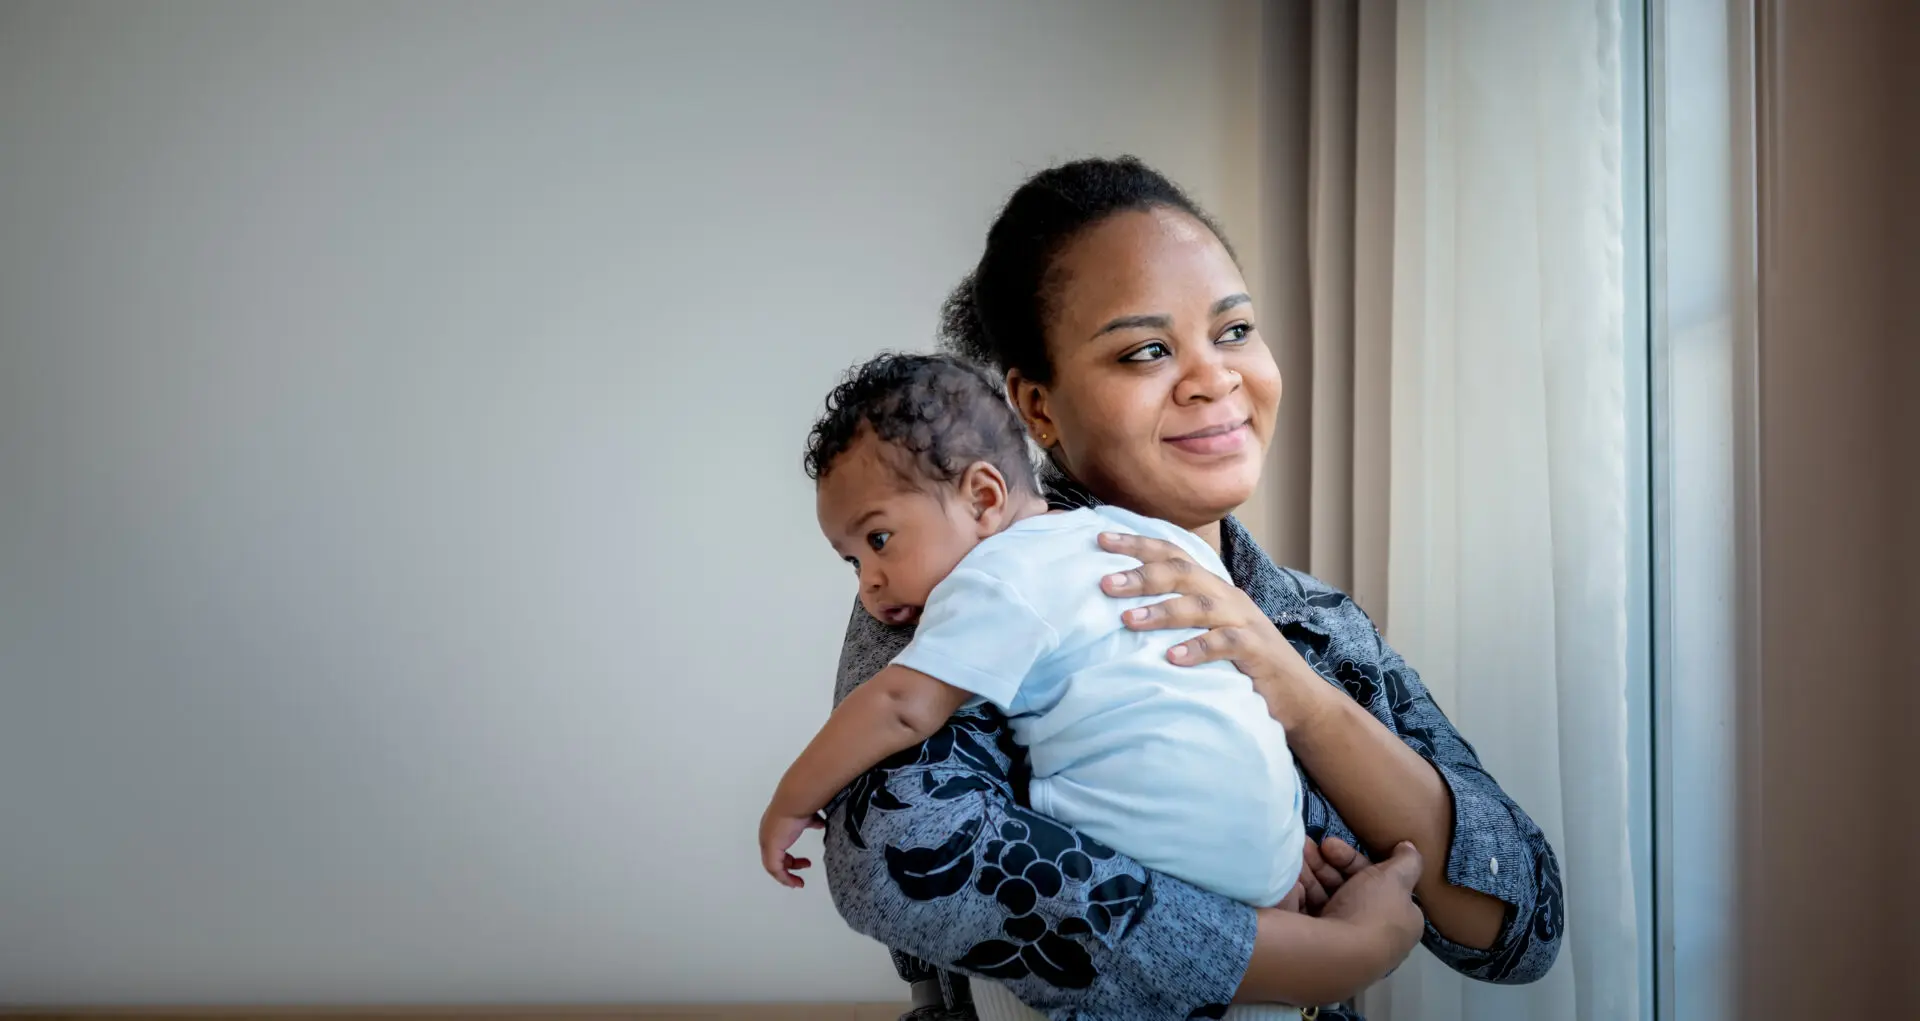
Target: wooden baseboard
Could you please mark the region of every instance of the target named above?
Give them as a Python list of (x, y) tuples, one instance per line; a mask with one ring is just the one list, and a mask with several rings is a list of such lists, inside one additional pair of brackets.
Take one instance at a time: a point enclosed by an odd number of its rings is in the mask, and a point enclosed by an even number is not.
[(347, 1007), (0, 1007), (0, 1018), (9, 1021), (103, 1021), (110, 1018), (126, 1021), (468, 1021), (713, 1021), (895, 1021), (909, 1006), (903, 1003), (758, 1003), (613, 1006), (493, 1007), (428, 1006), (418, 1007), (353, 1006)]

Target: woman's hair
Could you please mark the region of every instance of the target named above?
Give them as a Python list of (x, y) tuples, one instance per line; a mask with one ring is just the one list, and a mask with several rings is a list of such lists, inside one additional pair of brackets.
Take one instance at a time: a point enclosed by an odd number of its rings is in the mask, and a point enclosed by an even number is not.
[(928, 482), (951, 483), (975, 462), (986, 461), (1000, 471), (1012, 493), (1039, 493), (1025, 439), (1025, 430), (997, 381), (979, 366), (948, 355), (884, 353), (850, 370), (826, 398), (824, 411), (809, 434), (803, 465), (809, 478), (819, 482), (866, 428), (904, 456), (889, 459), (907, 485), (923, 489)]
[(1001, 373), (1015, 369), (1039, 383), (1052, 380), (1043, 327), (1051, 310), (1048, 304), (1059, 283), (1053, 265), (1070, 240), (1116, 213), (1164, 208), (1175, 209), (1204, 223), (1225, 246), (1227, 242), (1216, 224), (1176, 185), (1132, 156), (1078, 160), (1039, 172), (1013, 193), (988, 232), (986, 248), (976, 268), (963, 279), (944, 304), (939, 336), (943, 347), (966, 358), (996, 368)]

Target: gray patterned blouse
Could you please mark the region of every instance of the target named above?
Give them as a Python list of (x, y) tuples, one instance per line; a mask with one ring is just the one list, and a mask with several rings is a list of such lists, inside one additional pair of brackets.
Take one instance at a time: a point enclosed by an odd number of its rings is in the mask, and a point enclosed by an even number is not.
[[(896, 755), (856, 781), (828, 807), (825, 865), (834, 904), (850, 927), (893, 948), (897, 969), (916, 986), (917, 1015), (972, 1018), (964, 974), (992, 977), (1051, 1018), (1169, 1021), (1222, 1016), (1251, 958), (1255, 928), (1254, 909), (1137, 864), (1027, 806), (1027, 758), (997, 710), (985, 706), (963, 710), (925, 744)], [(1231, 575), (1323, 678), (1341, 688), (1436, 767), (1453, 794), (1454, 828), (1447, 868), (1448, 882), (1496, 897), (1509, 905), (1502, 931), (1492, 948), (1481, 951), (1450, 942), (1428, 924), (1423, 942), (1437, 957), (1464, 976), (1517, 985), (1542, 977), (1556, 959), (1564, 926), (1561, 883), (1555, 854), (1535, 823), (1508, 797), (1432, 700), (1422, 682), (1348, 596), (1308, 575), (1277, 567), (1231, 517), (1222, 526), (1222, 555)], [(911, 629), (885, 627), (855, 605), (839, 664), (836, 702), (889, 662), (911, 637)], [(1335, 835), (1372, 856), (1303, 769), (1305, 829), (1312, 840)], [(1322, 1009), (1319, 1018), (1359, 1018), (1349, 1005)], [(1056, 505), (1088, 500), (1055, 490)]]

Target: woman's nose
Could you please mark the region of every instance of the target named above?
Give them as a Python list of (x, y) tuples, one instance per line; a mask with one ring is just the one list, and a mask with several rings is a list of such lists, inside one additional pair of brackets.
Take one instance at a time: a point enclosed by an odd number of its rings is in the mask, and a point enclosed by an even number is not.
[(1191, 356), (1182, 367), (1182, 374), (1176, 385), (1175, 400), (1183, 404), (1198, 401), (1216, 401), (1232, 393), (1241, 385), (1241, 375), (1229, 367), (1213, 345), (1206, 344), (1202, 353)]

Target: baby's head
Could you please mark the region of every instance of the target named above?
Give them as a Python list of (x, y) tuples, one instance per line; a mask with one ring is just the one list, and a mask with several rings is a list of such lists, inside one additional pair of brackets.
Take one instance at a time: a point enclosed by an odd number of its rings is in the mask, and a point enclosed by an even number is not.
[(809, 435), (804, 468), (817, 484), (817, 514), (822, 531), (837, 553), (857, 568), (861, 605), (875, 618), (894, 625), (916, 622), (930, 592), (976, 544), (1020, 519), (1045, 509), (1028, 455), (1023, 426), (994, 379), (978, 367), (950, 356), (888, 353), (855, 368), (826, 398), (825, 410)]

